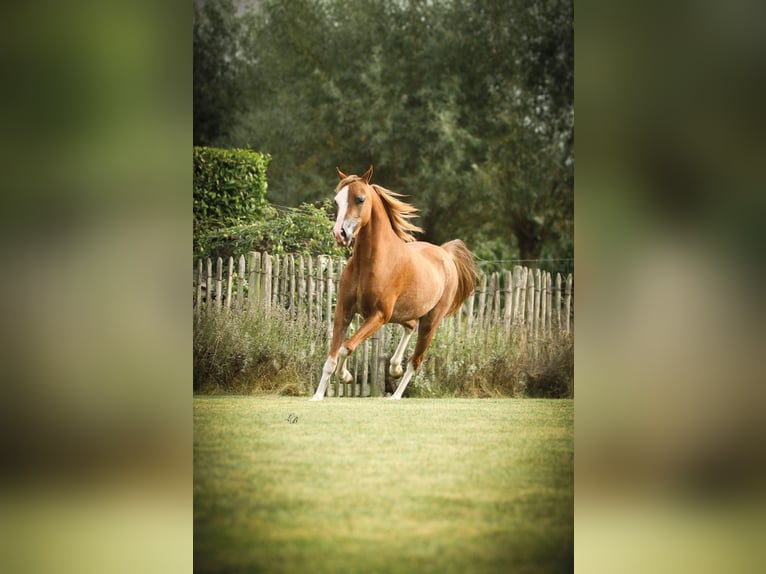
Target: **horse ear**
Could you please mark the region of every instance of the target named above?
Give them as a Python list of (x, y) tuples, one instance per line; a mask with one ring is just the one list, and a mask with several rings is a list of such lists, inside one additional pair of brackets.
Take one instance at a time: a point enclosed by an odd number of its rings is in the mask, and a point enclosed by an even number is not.
[(345, 175), (336, 165), (336, 170), (339, 176), (340, 180), (342, 180), (349, 176)]
[(362, 178), (366, 181), (364, 182), (369, 184), (369, 182), (373, 173), (373, 167), (371, 164), (370, 166), (367, 171), (366, 171), (362, 177)]

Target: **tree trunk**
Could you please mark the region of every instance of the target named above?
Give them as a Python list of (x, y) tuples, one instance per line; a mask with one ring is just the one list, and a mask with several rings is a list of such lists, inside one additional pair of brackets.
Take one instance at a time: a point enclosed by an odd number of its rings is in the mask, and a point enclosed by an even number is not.
[(520, 258), (523, 262), (524, 266), (536, 269), (538, 266), (538, 262), (544, 243), (544, 235), (542, 227), (538, 222), (529, 219), (513, 221), (513, 233), (517, 240), (520, 253)]

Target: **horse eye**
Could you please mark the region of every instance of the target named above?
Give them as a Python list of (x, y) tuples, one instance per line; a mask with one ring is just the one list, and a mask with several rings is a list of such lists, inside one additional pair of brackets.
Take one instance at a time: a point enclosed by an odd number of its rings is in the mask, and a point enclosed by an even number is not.
[(363, 204), (365, 200), (365, 196), (357, 196), (356, 198), (356, 202), (359, 204)]

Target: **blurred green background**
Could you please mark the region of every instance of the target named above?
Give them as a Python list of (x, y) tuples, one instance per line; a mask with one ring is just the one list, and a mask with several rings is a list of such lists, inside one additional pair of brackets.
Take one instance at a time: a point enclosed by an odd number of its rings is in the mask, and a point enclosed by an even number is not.
[(764, 199), (762, 109), (766, 63), (763, 36), (756, 28), (764, 7), (754, 2), (613, 3), (581, 1), (576, 10), (576, 111), (578, 126), (576, 215), (578, 332), (576, 342), (576, 569), (585, 572), (755, 571), (763, 562), (764, 506), (764, 390), (762, 361), (764, 305), (761, 294)]
[(162, 572), (191, 570), (192, 497), (191, 492), (191, 317), (180, 279), (189, 277), (188, 249), (191, 235), (191, 200), (192, 80), (190, 35), (193, 9), (187, 2), (44, 2), (11, 3), (0, 9), (0, 164), (3, 174), (0, 242), (3, 276), (0, 300), (3, 377), (0, 405), (0, 570), (7, 572)]

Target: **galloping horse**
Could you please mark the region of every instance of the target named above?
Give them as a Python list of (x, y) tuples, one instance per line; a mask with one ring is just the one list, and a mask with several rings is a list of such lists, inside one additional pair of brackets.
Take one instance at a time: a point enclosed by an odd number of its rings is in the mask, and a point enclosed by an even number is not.
[[(332, 343), (317, 389), (311, 400), (322, 400), (331, 376), (337, 371), (341, 380), (347, 384), (354, 379), (345, 366), (346, 360), (359, 344), (375, 333), (385, 323), (397, 323), (403, 326), (403, 336), (390, 362), (389, 373), (396, 378), (402, 377), (402, 358), (413, 331), (418, 326), (418, 338), (414, 352), (408, 362), (406, 371), (391, 399), (399, 399), (419, 366), (441, 320), (459, 310), (462, 304), (474, 290), (478, 273), (472, 255), (461, 240), (454, 240), (439, 246), (415, 240), (411, 232), (423, 231), (408, 220), (414, 217), (416, 208), (398, 199), (400, 195), (369, 182), (373, 171), (371, 166), (363, 176), (347, 175), (336, 168), (340, 178), (335, 199), (338, 211), (333, 233), (338, 244), (347, 245), (354, 241), (353, 253), (341, 277), (335, 313)], [(355, 313), (364, 316), (364, 322), (356, 333), (345, 341), (348, 328)]]

